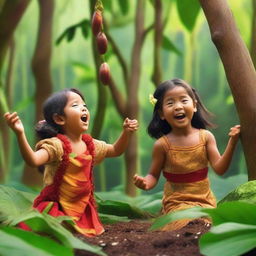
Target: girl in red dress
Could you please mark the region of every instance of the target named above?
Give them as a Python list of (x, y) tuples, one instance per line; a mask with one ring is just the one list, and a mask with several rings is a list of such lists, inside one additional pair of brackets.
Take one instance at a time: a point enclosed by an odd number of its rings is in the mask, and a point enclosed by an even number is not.
[(44, 165), (44, 187), (39, 196), (34, 200), (33, 207), (37, 209), (41, 212), (47, 207), (49, 215), (58, 216), (64, 215), (71, 216), (75, 223), (74, 227), (77, 231), (86, 236), (92, 236), (101, 234), (104, 229), (99, 219), (93, 195), (94, 187), (92, 176), (93, 165), (99, 163), (106, 157), (115, 157), (120, 155), (125, 151), (132, 133), (138, 129), (138, 121), (126, 118), (123, 124), (123, 130), (120, 136), (114, 144), (110, 144), (94, 139), (89, 135), (84, 133), (88, 130), (90, 118), (90, 114), (82, 95), (77, 89), (65, 89), (50, 96), (43, 105), (43, 112), (45, 120), (39, 122), (36, 128), (37, 134), (42, 140), (37, 143), (35, 152), (30, 146), (27, 140), (22, 122), (16, 112), (12, 113), (7, 112), (4, 116), (9, 127), (15, 132), (20, 150), (23, 157), (27, 164), (34, 167)]

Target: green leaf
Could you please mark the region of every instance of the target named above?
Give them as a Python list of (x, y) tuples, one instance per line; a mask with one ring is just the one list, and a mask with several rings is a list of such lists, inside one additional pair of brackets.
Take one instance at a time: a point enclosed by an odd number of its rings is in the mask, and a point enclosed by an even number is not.
[(72, 41), (75, 35), (76, 29), (76, 27), (70, 27), (67, 32), (67, 40), (68, 42)]
[(240, 256), (254, 248), (256, 244), (256, 226), (250, 225), (246, 225), (234, 223), (225, 223), (212, 228), (209, 232), (203, 235), (200, 239), (199, 243), (200, 247), (200, 251), (203, 255), (212, 256), (220, 255), (225, 256)]
[(168, 37), (164, 35), (163, 37), (162, 46), (164, 49), (175, 53), (180, 56), (182, 55), (181, 51), (170, 41)]
[(24, 212), (28, 211), (31, 207), (36, 194), (35, 194), (19, 191), (13, 188), (2, 185), (0, 185), (0, 221), (5, 223), (7, 224), (11, 222), (11, 221), (19, 216)]
[(119, 201), (107, 200), (103, 200), (98, 202), (98, 210), (100, 213), (109, 214), (120, 216), (126, 216), (130, 218), (144, 218), (149, 217), (147, 213), (134, 206), (129, 204), (129, 203)]
[(118, 222), (127, 222), (131, 220), (124, 216), (119, 216), (107, 214), (100, 213), (99, 215), (100, 219), (103, 224), (112, 224)]
[(73, 254), (72, 249), (65, 247), (54, 241), (46, 237), (40, 236), (32, 232), (29, 232), (19, 229), (7, 227), (0, 228), (0, 237), (1, 235), (0, 244), (0, 254), (3, 255), (55, 255), (72, 256)]
[(118, 0), (120, 9), (123, 15), (126, 15), (129, 11), (129, 0)]
[(90, 29), (91, 29), (91, 24), (89, 20), (87, 19), (86, 19), (80, 23), (80, 27), (82, 32), (82, 34), (86, 40), (88, 38)]
[(252, 224), (256, 225), (256, 205), (250, 204), (243, 202), (227, 202), (220, 204), (217, 208), (213, 209), (204, 209), (204, 212), (207, 212), (211, 217), (215, 226), (226, 222), (233, 222), (247, 224)]
[(20, 222), (25, 222), (33, 231), (47, 234), (56, 239), (66, 247), (80, 249), (84, 250), (101, 255), (105, 255), (100, 247), (90, 245), (82, 241), (77, 238), (68, 230), (61, 225), (61, 222), (64, 220), (71, 220), (71, 217), (66, 216), (63, 218), (63, 216), (59, 217), (53, 217), (49, 215), (44, 213), (40, 213), (34, 210), (29, 213), (25, 213), (14, 220), (16, 221), (11, 224), (15, 225)]
[(190, 219), (194, 218), (198, 218), (208, 216), (206, 212), (204, 212), (205, 208), (199, 207), (192, 207), (194, 208), (184, 209), (186, 210), (177, 211), (173, 212), (157, 218), (156, 219), (153, 224), (150, 228), (150, 230), (153, 230), (158, 229), (173, 221), (181, 219), (185, 219), (190, 218)]
[(219, 203), (220, 204), (225, 202), (234, 201), (240, 201), (247, 202), (252, 204), (256, 204), (256, 192), (255, 190), (256, 182), (254, 179), (253, 181), (245, 182), (245, 183), (238, 186), (231, 192), (222, 199)]
[(81, 28), (82, 30), (82, 32), (85, 38), (87, 38), (90, 30), (90, 21), (87, 19), (83, 19), (83, 20), (65, 29), (63, 33), (58, 37), (55, 44), (58, 45), (66, 38), (67, 42), (69, 42), (73, 40), (75, 36), (76, 30), (76, 29)]
[(176, 2), (179, 15), (180, 18), (185, 27), (190, 31), (192, 31), (195, 25), (197, 16), (198, 16), (200, 9), (199, 1), (197, 0), (177, 0)]

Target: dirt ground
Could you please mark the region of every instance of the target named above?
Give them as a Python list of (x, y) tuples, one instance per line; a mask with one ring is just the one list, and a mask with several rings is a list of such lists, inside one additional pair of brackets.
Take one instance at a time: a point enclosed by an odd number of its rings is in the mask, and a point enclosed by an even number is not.
[[(104, 225), (106, 231), (102, 235), (91, 238), (85, 238), (78, 235), (79, 238), (85, 241), (102, 247), (104, 252), (109, 256), (201, 256), (199, 249), (198, 242), (201, 235), (209, 230), (210, 226), (205, 224), (199, 220), (194, 220), (185, 227), (177, 231), (164, 232), (158, 231), (149, 231), (150, 223), (138, 221), (134, 221), (109, 225)], [(89, 253), (78, 249), (75, 253), (76, 256), (93, 256), (96, 254)], [(243, 255), (244, 256), (256, 256), (256, 249), (255, 249)]]
[[(104, 251), (110, 256), (165, 256), (169, 255), (176, 256), (196, 256), (200, 255), (198, 244), (198, 240), (202, 234), (208, 231), (210, 227), (209, 224), (205, 224), (198, 220), (190, 222), (186, 227), (177, 231), (164, 232), (158, 231), (149, 231), (150, 223), (146, 222), (134, 221), (109, 225), (104, 225), (106, 231), (102, 235), (91, 238), (83, 238), (79, 236), (79, 238), (84, 239), (85, 241), (102, 247)], [(77, 256), (91, 256), (96, 255), (78, 249), (75, 254)]]

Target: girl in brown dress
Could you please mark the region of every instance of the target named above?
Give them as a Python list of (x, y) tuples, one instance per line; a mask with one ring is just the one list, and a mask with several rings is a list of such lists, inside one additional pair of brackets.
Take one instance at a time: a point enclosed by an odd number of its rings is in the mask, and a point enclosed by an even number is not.
[[(202, 104), (198, 95), (194, 89), (184, 81), (180, 79), (174, 79), (163, 82), (156, 90), (153, 99), (155, 102), (153, 117), (148, 127), (148, 132), (150, 136), (157, 139), (153, 148), (151, 167), (147, 176), (143, 177), (136, 175), (134, 177), (134, 182), (136, 186), (144, 190), (150, 190), (157, 184), (161, 171), (166, 179), (162, 203), (163, 205), (163, 214), (197, 206), (212, 208), (216, 206), (216, 200), (210, 188), (208, 177), (208, 162), (218, 175), (224, 174), (228, 168), (236, 145), (240, 134), (240, 126), (237, 125), (231, 128), (229, 134), (230, 138), (223, 156), (219, 153), (214, 136), (211, 132), (204, 128), (213, 126), (209, 121), (210, 114)], [(179, 229), (186, 225), (190, 220), (186, 219), (172, 222), (163, 228), (163, 230), (172, 230)]]

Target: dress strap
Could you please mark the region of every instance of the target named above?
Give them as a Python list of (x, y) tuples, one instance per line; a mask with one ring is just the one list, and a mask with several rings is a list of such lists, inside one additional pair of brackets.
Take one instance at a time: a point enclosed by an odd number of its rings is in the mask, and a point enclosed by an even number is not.
[(204, 129), (200, 129), (199, 132), (199, 139), (200, 143), (205, 144), (206, 142), (206, 130)]
[(168, 138), (166, 137), (168, 136), (163, 136), (159, 139), (161, 139), (161, 142), (163, 146), (165, 151), (168, 152), (171, 148), (171, 144)]

